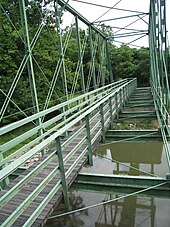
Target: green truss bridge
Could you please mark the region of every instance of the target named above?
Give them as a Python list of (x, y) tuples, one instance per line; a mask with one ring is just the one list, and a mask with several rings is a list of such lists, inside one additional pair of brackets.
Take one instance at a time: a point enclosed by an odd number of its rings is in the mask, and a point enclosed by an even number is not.
[[(114, 191), (114, 188), (129, 188), (133, 191), (126, 196), (135, 195), (139, 193), (156, 193), (163, 196), (170, 196), (170, 150), (168, 140), (170, 135), (169, 124), (169, 109), (170, 99), (169, 78), (170, 74), (169, 67), (169, 48), (166, 25), (166, 0), (150, 0), (149, 12), (145, 12), (116, 8), (119, 1), (111, 9), (121, 10), (129, 14), (124, 16), (101, 21), (90, 22), (72, 7), (68, 1), (59, 0), (51, 1), (33, 1), (19, 0), (0, 3), (3, 35), (2, 44), (11, 36), (13, 40), (13, 46), (7, 44), (3, 46), (2, 63), (5, 59), (10, 62), (13, 56), (14, 63), (10, 65), (8, 71), (2, 70), (2, 75), (6, 75), (6, 85), (1, 88), (1, 98), (0, 120), (1, 124), (0, 133), (2, 139), (0, 147), (0, 226), (44, 226), (54, 211), (63, 198), (65, 205), (69, 207), (68, 189), (72, 186), (78, 188), (89, 188), (97, 191), (102, 189)], [(85, 164), (93, 165), (93, 153), (100, 143), (106, 144), (118, 141), (136, 141), (141, 139), (145, 141), (156, 140), (162, 141), (167, 162), (167, 170), (164, 177), (156, 177), (152, 174), (141, 176), (118, 174), (116, 169), (113, 175), (79, 173)], [(135, 36), (142, 38), (148, 35), (150, 59), (150, 72), (149, 87), (137, 87), (137, 78), (128, 78), (115, 81), (113, 70), (110, 59), (110, 44), (119, 38)], [(154, 130), (114, 130), (114, 122), (118, 120), (124, 121), (131, 120), (149, 120), (155, 119), (160, 127)], [(118, 24), (118, 20), (126, 20), (130, 18), (134, 18), (146, 24), (148, 30), (134, 30), (127, 27), (131, 24), (122, 27), (115, 26), (116, 29), (125, 31), (125, 33), (116, 33), (108, 37), (103, 23), (114, 20), (114, 26)], [(74, 35), (77, 41), (76, 46), (71, 44), (71, 48), (77, 48), (76, 65), (72, 66), (67, 57), (69, 53), (69, 45)], [(71, 15), (73, 20), (69, 28), (63, 30), (62, 25)], [(27, 109), (23, 110), (17, 102), (18, 98), (23, 98), (24, 105)], [(70, 75), (69, 66), (74, 68), (74, 79), (70, 82)], [(84, 56), (87, 50), (89, 54), (88, 67), (84, 67), (86, 60)], [(39, 51), (43, 52), (44, 59), (43, 64), (39, 58)], [(42, 105), (41, 93), (46, 95)], [(48, 70), (51, 70), (51, 78), (47, 78)], [(32, 30), (31, 23), (36, 23), (36, 28)], [(54, 64), (49, 64), (49, 59), (54, 58)], [(51, 40), (46, 39), (46, 33), (50, 34)], [(56, 54), (52, 55), (51, 48), (55, 50)], [(133, 151), (128, 157), (135, 157)], [(127, 45), (131, 45), (134, 41), (129, 41)], [(40, 74), (42, 79), (36, 79)], [(13, 47), (17, 50), (14, 54)], [(149, 18), (147, 23), (145, 16)], [(41, 41), (45, 38), (46, 43)], [(88, 4), (99, 6), (88, 2)], [(11, 75), (10, 80), (7, 74)], [(58, 89), (59, 84), (63, 85)], [(105, 200), (102, 204), (108, 203)], [(85, 30), (81, 30), (82, 25)]]

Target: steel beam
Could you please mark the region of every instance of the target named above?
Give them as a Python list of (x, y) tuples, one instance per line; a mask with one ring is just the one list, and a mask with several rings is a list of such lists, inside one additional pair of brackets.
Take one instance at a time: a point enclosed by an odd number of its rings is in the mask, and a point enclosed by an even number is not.
[(170, 196), (170, 182), (166, 178), (156, 177), (139, 176), (111, 175), (104, 174), (86, 173), (79, 173), (79, 174), (75, 181), (73, 185), (73, 189), (75, 187), (81, 189), (88, 189), (88, 187), (93, 188), (94, 190), (98, 187), (102, 186), (104, 190), (108, 188), (112, 188), (114, 191), (114, 188), (117, 188), (142, 189), (163, 183), (168, 183), (164, 185), (156, 188), (153, 190), (157, 190), (165, 193)]
[(56, 140), (56, 145), (57, 149), (56, 151), (58, 158), (59, 165), (60, 177), (61, 175), (62, 188), (64, 200), (66, 206), (69, 207), (68, 189), (67, 188), (66, 178), (65, 174), (64, 165), (62, 154), (62, 150), (61, 145), (60, 137), (58, 137), (54, 140)]

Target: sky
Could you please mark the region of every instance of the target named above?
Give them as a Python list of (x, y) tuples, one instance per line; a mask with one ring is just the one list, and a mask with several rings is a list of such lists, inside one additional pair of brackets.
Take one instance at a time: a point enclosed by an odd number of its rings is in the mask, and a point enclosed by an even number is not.
[[(82, 3), (77, 1), (69, 0), (69, 4), (87, 19), (91, 22), (104, 20), (133, 15), (131, 14), (135, 15), (138, 13), (134, 12), (126, 12), (119, 10), (117, 10), (113, 9), (108, 12), (108, 8), (100, 7)], [(138, 11), (146, 13), (150, 12), (149, 11), (149, 6), (150, 0), (104, 0), (106, 1), (100, 0), (79, 0), (82, 1), (105, 6), (112, 7), (116, 4), (118, 4), (114, 7), (130, 10)], [(137, 35), (133, 36), (119, 38), (115, 38), (115, 45), (120, 45), (119, 41), (120, 42), (127, 43), (132, 42), (132, 44), (140, 47), (143, 46), (147, 47), (148, 45), (148, 36), (144, 36), (143, 38), (139, 39), (142, 35)], [(136, 16), (134, 17), (116, 20), (105, 21), (104, 23), (112, 27), (124, 27), (138, 19), (140, 18)], [(137, 22), (127, 27), (129, 29), (135, 29), (133, 32), (137, 32), (135, 30), (141, 30), (146, 31), (148, 28), (148, 20), (149, 18), (150, 17), (146, 16), (139, 20)], [(170, 13), (168, 10), (170, 11), (170, 0), (165, 0), (167, 1), (167, 30), (169, 30), (170, 32)], [(69, 24), (72, 20), (73, 16), (68, 13), (66, 13), (63, 19), (63, 24), (65, 25), (69, 25)], [(130, 30), (122, 30), (118, 32), (117, 33), (118, 28), (113, 28), (113, 33), (116, 32), (114, 35), (118, 35), (124, 33), (131, 32)], [(83, 23), (79, 23), (82, 28), (86, 28), (86, 27)], [(132, 41), (136, 39), (138, 39), (137, 41), (133, 42)], [(143, 16), (145, 15), (141, 15), (141, 17)], [(107, 13), (104, 15), (102, 14)]]

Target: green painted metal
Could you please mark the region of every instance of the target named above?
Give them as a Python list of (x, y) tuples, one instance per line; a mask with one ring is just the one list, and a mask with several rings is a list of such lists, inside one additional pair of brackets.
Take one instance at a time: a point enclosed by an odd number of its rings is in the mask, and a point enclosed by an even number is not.
[(42, 162), (40, 166), (38, 166), (26, 176), (17, 184), (9, 190), (8, 191), (5, 195), (1, 196), (0, 201), (0, 207), (1, 207), (8, 201), (16, 194), (20, 187), (28, 181), (28, 179), (30, 179), (34, 176), (38, 174), (38, 172), (39, 172), (49, 163), (54, 159), (56, 155), (54, 154), (57, 152), (53, 152), (49, 157)]
[(109, 40), (105, 39), (105, 45), (106, 53), (107, 61), (107, 65), (109, 73), (111, 84), (114, 80), (113, 77), (112, 68), (111, 64), (109, 50), (108, 45), (108, 41)]
[(113, 104), (112, 99), (110, 96), (109, 101), (110, 115), (110, 127), (112, 130), (113, 126)]
[(117, 197), (113, 199), (112, 199), (102, 202), (95, 204), (82, 208), (75, 210), (69, 211), (65, 213), (60, 214), (53, 216), (52, 216), (48, 219), (51, 219), (64, 216), (78, 212), (80, 212), (84, 210), (90, 209), (95, 207), (103, 205), (108, 204), (115, 201), (126, 198), (132, 196), (134, 196), (140, 193), (144, 193), (150, 190), (152, 190), (156, 188), (167, 184), (167, 182), (164, 182), (153, 186), (147, 187), (147, 188), (136, 191), (131, 192), (126, 195), (122, 195)]
[(91, 29), (94, 29), (92, 30), (98, 33), (104, 38), (105, 38), (105, 35), (98, 29), (89, 21), (79, 13), (72, 7), (63, 0), (58, 0), (58, 3), (61, 4), (59, 5), (63, 7), (64, 6), (66, 10), (75, 16), (77, 16), (79, 19), (80, 20), (89, 27), (91, 27)]
[[(63, 84), (65, 94), (68, 100), (68, 94), (69, 92), (67, 88), (67, 81), (64, 62), (64, 58), (68, 44), (69, 40), (71, 39), (71, 35), (74, 25), (72, 24), (70, 28), (70, 31), (63, 45), (61, 38), (61, 32), (60, 25), (58, 20), (60, 19), (60, 14), (59, 16), (57, 10), (55, 10), (56, 14), (56, 25), (58, 32), (58, 40), (61, 54), (60, 54), (51, 82), (46, 78), (48, 82), (49, 86), (49, 90), (47, 96), (44, 107), (44, 110), (48, 108), (50, 101), (54, 92), (56, 94), (55, 86), (56, 86), (58, 76), (61, 71), (63, 72)], [(21, 76), (26, 65), (30, 65), (30, 59), (32, 59), (32, 64), (34, 60), (38, 67), (41, 71), (44, 77), (46, 76), (41, 67), (36, 60), (32, 54), (36, 43), (39, 39), (43, 29), (47, 25), (41, 22), (29, 46), (30, 51), (28, 51), (23, 57), (23, 59), (16, 75), (9, 91), (4, 102), (3, 107), (0, 111), (1, 111), (1, 121), (3, 118), (9, 103), (18, 83)], [(64, 1), (55, 1), (54, 8), (56, 9), (59, 4), (62, 8), (62, 10), (67, 10), (75, 16), (76, 24), (78, 25), (78, 20), (82, 21), (85, 24), (92, 29), (92, 33), (97, 33), (99, 37), (102, 37), (102, 43), (104, 43), (104, 39), (106, 38), (103, 33), (77, 12)], [(81, 74), (82, 87), (82, 91), (84, 94), (85, 86), (83, 80), (84, 76), (83, 75), (83, 63), (82, 61), (87, 41), (87, 34), (85, 35), (85, 39), (81, 48), (80, 44), (79, 35), (77, 32), (77, 41), (79, 58), (77, 68), (77, 72), (75, 72), (75, 77)], [(26, 35), (28, 32), (28, 26), (25, 26), (24, 14), (21, 13), (21, 20), (23, 25), (24, 37), (30, 37)], [(30, 80), (33, 81), (32, 91), (33, 97), (38, 103), (38, 99), (36, 99), (37, 94), (34, 95), (36, 88), (34, 81), (34, 77)], [(72, 90), (71, 96), (73, 97), (77, 81), (77, 77), (76, 79)], [(28, 72), (31, 76), (34, 71), (32, 65), (32, 69), (28, 66)], [(46, 21), (48, 15), (46, 14), (42, 20), (42, 21)], [(96, 54), (94, 53), (92, 62), (97, 58)], [(26, 11), (24, 7), (19, 7), (22, 9), (21, 12)], [(7, 15), (8, 19), (12, 22), (9, 15)], [(93, 73), (95, 68), (93, 63)], [(98, 48), (95, 47), (95, 53)], [(35, 108), (39, 105), (33, 105)], [(23, 4), (26, 2), (23, 0)], [(78, 32), (78, 26), (76, 31)], [(24, 44), (24, 39), (22, 39), (22, 40)], [(92, 45), (95, 46), (94, 42)], [(44, 119), (42, 117), (42, 122)], [(43, 15), (39, 12), (43, 16)]]
[(148, 14), (146, 13), (141, 13), (137, 14), (126, 16), (115, 18), (98, 21), (93, 22), (95, 23), (99, 23), (108, 21), (117, 20), (129, 18), (133, 17), (137, 17)]
[(61, 33), (60, 22), (60, 16), (61, 14), (58, 8), (58, 2), (57, 0), (55, 1), (54, 2), (55, 15), (56, 27), (58, 35), (58, 40), (60, 52), (61, 58), (62, 67), (61, 71), (63, 76), (63, 87), (64, 95), (65, 95), (67, 100), (69, 99), (68, 95), (67, 80), (66, 74), (65, 63), (64, 56), (63, 45)]
[(166, 182), (168, 183), (164, 185), (154, 189), (153, 190), (144, 192), (145, 195), (155, 196), (158, 197), (169, 198), (170, 194), (168, 180), (164, 178), (152, 177), (138, 177), (134, 176), (114, 175), (99, 174), (83, 173), (79, 173), (78, 177), (76, 179), (72, 185), (71, 188), (73, 190), (86, 191), (93, 192), (97, 192), (101, 193), (101, 191), (104, 193), (117, 193), (128, 194), (133, 192), (138, 188), (145, 188), (151, 185), (155, 185), (157, 183), (155, 182), (161, 183)]
[(78, 57), (80, 64), (80, 71), (81, 79), (82, 93), (85, 93), (85, 87), (84, 74), (83, 67), (82, 52), (80, 37), (80, 34), (78, 24), (78, 18), (79, 17), (75, 16), (76, 29), (77, 35), (78, 51)]
[(99, 62), (100, 66), (99, 64), (99, 72), (97, 76), (97, 84), (99, 87), (100, 83), (100, 79), (101, 81), (101, 85), (104, 86), (105, 84), (105, 73), (103, 69), (104, 67), (104, 59), (103, 46), (101, 42), (101, 38), (99, 34), (97, 35), (98, 39), (97, 41), (98, 43), (98, 48)]
[(170, 117), (168, 112), (169, 108), (169, 100), (170, 94), (168, 69), (167, 60), (167, 41), (166, 18), (166, 0), (155, 0), (150, 2), (150, 12), (149, 35), (150, 54), (151, 62), (151, 75), (150, 79), (153, 97), (154, 97), (154, 103), (157, 116), (164, 144), (166, 154), (169, 168), (170, 166), (170, 151), (167, 139), (167, 135), (169, 136), (169, 131), (168, 120)]
[[(44, 188), (54, 177), (57, 173), (61, 173), (61, 179), (40, 204), (23, 226), (29, 226), (33, 224), (35, 220), (55, 194), (61, 187), (61, 182), (66, 205), (68, 205), (67, 185), (66, 181), (73, 171), (82, 157), (88, 153), (90, 165), (92, 162), (92, 146), (100, 135), (105, 142), (105, 128), (109, 122), (112, 128), (113, 118), (118, 117), (118, 113), (137, 86), (136, 79), (127, 79), (113, 83), (113, 76), (110, 62), (108, 41), (105, 35), (64, 1), (60, 0), (55, 1), (54, 5), (56, 17), (56, 25), (60, 50), (60, 54), (51, 83), (43, 111), (39, 112), (39, 108), (34, 73), (32, 52), (45, 24), (41, 23), (31, 42), (29, 37), (25, 4), (25, 0), (20, 0), (21, 21), (22, 25), (26, 52), (21, 62), (20, 66), (4, 102), (1, 111), (1, 121), (3, 117), (19, 80), (24, 69), (27, 66), (30, 79), (31, 91), (35, 114), (0, 129), (0, 134), (3, 135), (27, 124), (33, 121), (37, 121), (33, 128), (12, 140), (4, 144), (0, 148), (1, 165), (0, 174), (0, 180), (8, 184), (8, 177), (13, 173), (29, 159), (46, 148), (51, 142), (56, 141), (57, 149), (44, 161), (5, 194), (0, 198), (0, 207), (16, 195), (21, 186), (35, 176), (56, 157), (55, 153), (57, 152), (60, 165), (55, 167), (48, 177), (43, 180), (40, 184), (16, 210), (5, 221), (1, 226), (11, 226), (31, 202)], [(170, 92), (168, 80), (168, 60), (166, 25), (165, 0), (153, 0), (150, 4), (149, 42), (150, 46), (151, 70), (151, 83), (157, 117), (159, 122), (168, 162), (170, 168), (170, 152), (167, 137), (169, 137), (170, 131), (167, 123), (169, 118), (168, 109), (169, 108)], [(73, 86), (70, 98), (74, 95), (79, 73), (81, 77), (81, 87), (83, 95), (69, 100), (69, 92), (67, 86), (67, 79), (65, 65), (65, 55), (69, 41), (71, 37), (73, 27), (72, 25), (64, 44), (61, 36), (59, 5), (64, 9), (71, 13), (75, 17), (78, 53), (78, 59)], [(153, 189), (166, 184), (166, 189), (169, 188), (168, 179), (150, 179), (122, 177), (114, 178), (113, 187), (115, 183), (119, 186), (125, 184), (131, 187), (146, 185), (150, 187), (133, 193), (126, 196), (133, 195)], [(91, 67), (89, 71), (89, 84), (85, 88), (83, 66), (83, 56), (87, 42), (87, 37), (85, 34), (83, 44), (81, 43), (78, 25), (79, 20), (88, 26), (91, 58)], [(67, 101), (47, 109), (60, 72), (63, 74), (63, 86)], [(77, 136), (86, 130), (86, 134), (65, 158), (62, 157), (62, 150), (68, 146), (73, 140)], [(72, 157), (79, 147), (83, 145), (86, 140), (88, 143), (81, 154), (65, 173), (64, 166)], [(37, 136), (38, 131), (38, 136), (24, 146), (20, 148), (14, 153), (4, 158), (5, 152), (33, 136)], [(81, 121), (82, 125), (78, 131), (62, 144), (59, 139)], [(95, 184), (102, 184), (106, 179), (106, 186), (111, 179), (107, 176), (99, 176), (99, 181)], [(150, 105), (152, 104), (146, 100), (138, 103), (138, 96), (135, 100), (131, 100), (131, 106), (135, 102), (137, 106), (145, 104)], [(108, 70), (111, 83), (105, 86), (105, 69), (106, 65)], [(44, 121), (46, 115), (53, 113), (55, 110), (61, 113), (48, 120)], [(132, 17), (146, 15), (145, 13), (140, 13), (124, 17), (114, 18), (114, 20)], [(90, 86), (91, 76), (93, 81), (93, 85), (96, 90), (86, 93)], [(97, 118), (101, 119), (95, 126), (91, 127), (90, 123)], [(99, 64), (99, 72), (96, 76), (95, 63), (97, 60)], [(91, 134), (101, 125), (101, 128), (92, 139)], [(20, 155), (25, 149), (29, 149), (27, 153)], [(102, 88), (96, 89), (101, 83)], [(121, 35), (130, 35), (129, 33)], [(10, 161), (9, 165), (5, 165)], [(93, 179), (93, 183), (97, 181)], [(89, 179), (84, 181), (90, 181)]]
[(106, 133), (106, 143), (110, 143), (120, 141), (118, 142), (133, 141), (162, 141), (162, 136), (160, 132), (161, 131), (155, 130), (108, 130)]
[(70, 105), (78, 100), (86, 99), (90, 99), (88, 101), (94, 102), (93, 100), (102, 95), (103, 93), (103, 95), (107, 94), (108, 90), (110, 92), (115, 89), (124, 84), (128, 82), (128, 80), (126, 79), (121, 81), (120, 81), (110, 84), (87, 93), (83, 95), (81, 95), (70, 100), (57, 105), (41, 112), (19, 121), (3, 127), (0, 130), (0, 135), (1, 135), (8, 132), (13, 130), (26, 124), (32, 121), (38, 119), (36, 118), (42, 117), (59, 109), (64, 107), (65, 106)]
[(86, 130), (87, 136), (88, 148), (88, 152), (89, 164), (92, 165), (93, 165), (92, 153), (92, 149), (91, 136), (90, 123), (89, 119), (89, 115), (87, 115), (85, 119), (86, 121)]
[(58, 158), (59, 165), (59, 169), (61, 177), (62, 186), (64, 201), (66, 206), (69, 207), (69, 203), (68, 192), (66, 180), (65, 174), (64, 165), (63, 159), (61, 146), (60, 137), (57, 137), (56, 140), (56, 145), (57, 149), (56, 151)]
[(118, 120), (118, 113), (119, 109), (118, 104), (118, 93), (116, 93), (115, 96), (116, 110), (116, 117)]
[(42, 22), (41, 24), (37, 30), (37, 31), (34, 36), (30, 45), (31, 47), (31, 52), (29, 52), (24, 55), (17, 72), (15, 76), (11, 86), (9, 90), (5, 100), (0, 111), (0, 120), (1, 122), (3, 118), (6, 110), (8, 106), (10, 100), (12, 96), (17, 85), (23, 71), (28, 61), (32, 51), (44, 26)]
[[(1, 172), (1, 178), (2, 180), (14, 171), (27, 160), (44, 148), (49, 144), (56, 138), (61, 135), (65, 132), (67, 131), (73, 126), (81, 120), (88, 114), (92, 112), (97, 108), (99, 107), (109, 99), (109, 98), (114, 96), (117, 91), (122, 88), (118, 88), (114, 90), (103, 98), (96, 101), (96, 103), (90, 108), (87, 107), (84, 113), (82, 109), (82, 114), (76, 113), (74, 113), (76, 114), (71, 116), (71, 121), (69, 121), (68, 120), (67, 125), (65, 125), (49, 137), (43, 141), (35, 147), (31, 149), (16, 160), (13, 162), (16, 164), (9, 165), (4, 169)], [(14, 124), (13, 123), (13, 127), (16, 128), (19, 126), (21, 126), (21, 122), (24, 126), (25, 122), (29, 122), (30, 119), (31, 121), (38, 116), (39, 118), (40, 113), (39, 113), (34, 116), (29, 117), (29, 119), (27, 118), (24, 120), (20, 120), (22, 121)], [(133, 80), (128, 82), (121, 86), (132, 86), (134, 90), (135, 88), (135, 79)], [(22, 136), (21, 136), (18, 138), (16, 138), (16, 142), (14, 141), (11, 142), (18, 144), (17, 143), (17, 142), (20, 143), (20, 137), (22, 138)], [(41, 111), (42, 117), (44, 113), (49, 112), (47, 111)], [(68, 103), (66, 100), (65, 105), (69, 104)], [(4, 128), (3, 131), (9, 131)], [(69, 114), (71, 111), (72, 110), (68, 110)], [(2, 148), (6, 150), (5, 146)], [(51, 118), (50, 122), (52, 120)], [(63, 122), (62, 125), (64, 124)], [(60, 123), (59, 126), (60, 128)]]
[[(1, 181), (1, 187), (3, 188), (9, 184), (9, 177), (5, 178), (5, 179)], [(0, 160), (3, 160), (3, 155), (1, 150), (0, 153)], [(0, 168), (0, 170), (4, 169), (2, 168), (5, 167), (5, 165), (1, 165)]]
[[(98, 185), (102, 185), (116, 187), (116, 186), (123, 187), (128, 186), (126, 187), (141, 188), (139, 189), (163, 183), (167, 183), (167, 179), (165, 178), (154, 177), (146, 176), (134, 176), (114, 175), (100, 174), (92, 173), (79, 173), (78, 177), (76, 178), (75, 183), (84, 184), (88, 185), (89, 184)], [(164, 189), (169, 191), (170, 188), (169, 183), (161, 188), (156, 188), (156, 190)]]
[(103, 102), (100, 106), (100, 112), (101, 120), (101, 124), (102, 138), (102, 142), (105, 143), (105, 125), (104, 112), (103, 107), (104, 109)]
[[(30, 40), (29, 36), (27, 20), (26, 9), (25, 2), (24, 0), (20, 0), (19, 2), (20, 8), (21, 17), (23, 28), (23, 33), (25, 44), (26, 55), (28, 53), (30, 53), (29, 58), (29, 60), (27, 64), (28, 68), (28, 73), (30, 82), (31, 94), (33, 102), (34, 111), (35, 113), (39, 112), (39, 106), (37, 94), (35, 79), (33, 65), (32, 55), (31, 50)], [(38, 120), (38, 124), (41, 124), (41, 120), (39, 118)]]
[(93, 89), (96, 89), (97, 87), (96, 79), (95, 70), (95, 64), (94, 59), (95, 55), (93, 43), (93, 39), (92, 35), (93, 37), (93, 32), (91, 26), (89, 26), (89, 34), (90, 48), (91, 61), (91, 65), (92, 69), (91, 68), (91, 73), (90, 77), (92, 74), (93, 84)]

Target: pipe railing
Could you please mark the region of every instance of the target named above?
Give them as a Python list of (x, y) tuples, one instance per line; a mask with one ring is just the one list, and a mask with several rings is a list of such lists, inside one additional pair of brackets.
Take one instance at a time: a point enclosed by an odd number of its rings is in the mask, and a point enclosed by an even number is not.
[[(61, 176), (58, 181), (48, 194), (37, 207), (33, 214), (29, 217), (24, 226), (30, 226), (57, 192), (58, 190), (62, 189), (65, 203), (68, 204), (67, 185), (67, 180), (71, 175), (73, 171), (84, 156), (84, 155), (88, 155), (89, 163), (92, 164), (92, 146), (96, 140), (104, 139), (105, 137), (106, 126), (105, 122), (108, 121), (108, 116), (112, 121), (116, 115), (116, 106), (120, 110), (124, 103), (135, 89), (137, 85), (136, 79), (132, 79), (132, 80), (121, 83), (112, 89), (107, 89), (100, 93), (101, 98), (96, 100), (97, 101), (85, 108), (80, 111), (73, 113), (74, 118), (62, 127), (60, 128), (47, 138), (39, 142), (36, 146), (32, 148), (26, 153), (14, 160), (8, 165), (4, 165), (0, 173), (0, 179), (3, 181), (26, 161), (42, 150), (50, 144), (55, 141), (56, 145), (56, 149), (50, 154), (30, 172), (26, 175), (0, 198), (0, 206), (3, 210), (3, 206), (21, 190), (24, 186), (28, 182), (47, 166), (51, 161), (55, 159), (57, 154), (58, 158), (58, 162), (54, 168), (34, 190), (29, 195), (9, 217), (5, 221), (1, 226), (7, 226), (12, 225), (37, 196), (41, 193), (49, 182), (53, 181), (55, 176), (58, 174)], [(70, 129), (80, 122), (83, 122), (79, 129), (64, 142), (61, 141), (60, 137)], [(80, 140), (68, 154), (63, 151), (78, 135), (84, 133)], [(72, 158), (81, 146), (83, 147), (81, 152), (66, 171), (64, 167)], [(97, 92), (95, 98), (98, 98)], [(124, 97), (123, 94), (129, 94)], [(86, 94), (88, 98), (90, 94)], [(115, 109), (113, 112), (109, 110)], [(42, 114), (41, 112), (35, 115)], [(21, 121), (24, 125), (24, 120)], [(35, 118), (40, 116), (34, 116)], [(68, 105), (67, 101), (65, 104)], [(31, 121), (31, 116), (29, 120)], [(15, 126), (16, 128), (17, 122)]]
[[(38, 113), (34, 115), (19, 121), (6, 126), (0, 129), (0, 134), (3, 135), (15, 129), (16, 130), (20, 127), (26, 124), (30, 123), (38, 118), (46, 115), (62, 108), (75, 103), (75, 101), (80, 100), (82, 101), (80, 105), (74, 106), (62, 113), (41, 124), (41, 126), (36, 126), (24, 133), (10, 141), (0, 146), (1, 154), (1, 167), (12, 161), (13, 162), (4, 168), (10, 168), (10, 171), (7, 171), (5, 175), (6, 177), (10, 174), (17, 168), (22, 165), (29, 159), (47, 147), (52, 140), (54, 140), (54, 135), (61, 136), (82, 120), (84, 120), (86, 113), (90, 114), (95, 111), (98, 106), (99, 108), (99, 103), (103, 103), (103, 100), (107, 99), (108, 101), (109, 97), (119, 96), (117, 106), (120, 110), (121, 104), (125, 99), (121, 100), (120, 92), (125, 86), (128, 91), (129, 95), (131, 92), (131, 86), (136, 83), (136, 80), (122, 80), (124, 81), (114, 83), (101, 88), (94, 91), (73, 99), (65, 102), (49, 109)], [(9, 149), (13, 148), (17, 145), (31, 137), (37, 135), (38, 130), (42, 129), (45, 130), (49, 127), (51, 127), (48, 131), (39, 136), (35, 137), (32, 141), (23, 146), (7, 157), (3, 156)], [(17, 160), (20, 160), (14, 169), (9, 167)], [(62, 117), (64, 116), (66, 117), (64, 122), (62, 122)], [(111, 108), (115, 109), (115, 105)], [(22, 152), (24, 153), (22, 156), (20, 156)], [(80, 106), (82, 108), (79, 110)], [(73, 124), (74, 120), (76, 122)], [(26, 149), (27, 151), (25, 154)]]

